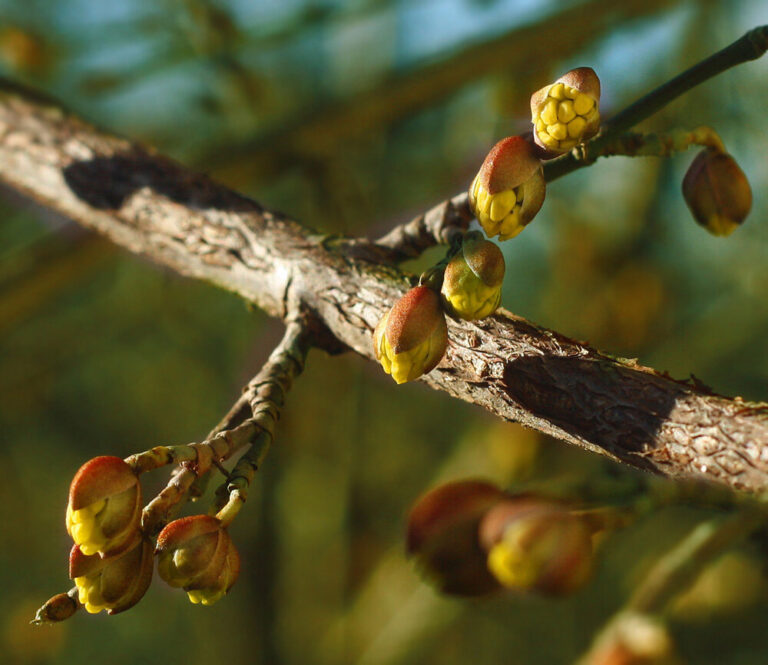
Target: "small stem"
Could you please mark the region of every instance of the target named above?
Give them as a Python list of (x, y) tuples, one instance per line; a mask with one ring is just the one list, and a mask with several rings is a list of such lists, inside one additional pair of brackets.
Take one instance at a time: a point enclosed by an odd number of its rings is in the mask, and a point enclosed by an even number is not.
[[(699, 524), (676, 546), (661, 558), (646, 576), (631, 598), (605, 625), (597, 634), (588, 652), (578, 660), (578, 665), (586, 665), (597, 661), (606, 648), (621, 638), (622, 633), (627, 633), (629, 621), (639, 628), (656, 626), (655, 632), (660, 638), (665, 636), (663, 627), (658, 618), (678, 595), (688, 589), (701, 573), (717, 556), (765, 523), (766, 517), (760, 506), (754, 503), (726, 517), (718, 517)], [(659, 651), (664, 654), (672, 650), (670, 645), (661, 640)]]
[(601, 133), (585, 145), (581, 151), (577, 150), (571, 153), (545, 163), (544, 168), (545, 180), (550, 182), (569, 173), (592, 163), (596, 157), (601, 155), (605, 146), (613, 142), (618, 135), (655, 113), (678, 97), (692, 88), (734, 66), (759, 58), (768, 50), (768, 26), (760, 26), (750, 31), (730, 45), (712, 55), (655, 89), (626, 108), (604, 123)]
[(726, 518), (716, 518), (700, 524), (681, 542), (664, 556), (653, 568), (627, 604), (627, 608), (637, 612), (655, 614), (663, 612), (674, 598), (692, 584), (704, 568), (725, 549), (733, 545), (765, 522), (765, 515), (761, 511), (753, 509), (743, 509)]
[[(663, 134), (655, 133), (644, 134), (640, 133), (628, 133), (622, 134), (615, 138), (613, 142), (605, 145), (599, 156), (613, 156), (617, 155), (630, 156), (650, 156), (665, 157), (677, 152), (684, 151), (693, 145), (703, 146), (720, 153), (725, 153), (726, 149), (719, 135), (710, 127), (702, 126), (690, 131), (678, 130)], [(589, 158), (596, 158), (594, 154)]]
[(257, 423), (258, 433), (250, 440), (251, 446), (239, 460), (225, 482), (216, 490), (216, 498), (212, 510), (225, 526), (234, 519), (247, 498), (249, 486), (270, 449), (274, 434), (274, 429), (287, 393), (295, 379), (303, 370), (310, 343), (303, 325), (298, 320), (288, 324), (283, 338), (261, 370), (249, 385), (246, 390), (254, 416), (249, 422)]
[(465, 192), (444, 201), (405, 224), (397, 226), (384, 236), (376, 241), (377, 246), (391, 250), (393, 263), (417, 257), (426, 249), (437, 244), (451, 244), (457, 236), (461, 236), (467, 229), (474, 216), (469, 207), (468, 196)]

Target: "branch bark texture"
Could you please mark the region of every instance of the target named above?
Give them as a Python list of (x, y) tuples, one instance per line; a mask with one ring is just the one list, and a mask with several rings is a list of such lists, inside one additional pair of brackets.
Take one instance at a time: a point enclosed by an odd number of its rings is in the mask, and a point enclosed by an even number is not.
[[(372, 359), (371, 332), (382, 315), (410, 285), (409, 277), (395, 267), (393, 247), (360, 239), (342, 239), (325, 237), (149, 150), (98, 130), (52, 104), (13, 85), (0, 88), (0, 177), (6, 184), (126, 247), (188, 276), (209, 281), (238, 294), (274, 316), (285, 318), (299, 306), (309, 319), (317, 345), (330, 350), (350, 349)], [(641, 468), (673, 476), (703, 477), (754, 493), (768, 489), (768, 405), (725, 398), (635, 363), (615, 358), (502, 310), (495, 316), (478, 323), (449, 321), (450, 343), (444, 360), (423, 382), (456, 398), (483, 406), (496, 415)], [(441, 238), (445, 231), (433, 223), (428, 230)], [(445, 222), (455, 224), (462, 214), (447, 214)]]

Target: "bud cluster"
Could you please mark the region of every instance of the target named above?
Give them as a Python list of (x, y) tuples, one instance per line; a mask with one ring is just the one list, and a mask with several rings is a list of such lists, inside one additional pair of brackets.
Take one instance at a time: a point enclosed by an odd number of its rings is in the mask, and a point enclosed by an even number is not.
[[(483, 238), (479, 232), (465, 234), (459, 248), (445, 265), (440, 295), (432, 286), (422, 285), (409, 289), (380, 320), (373, 334), (374, 355), (384, 370), (399, 384), (414, 380), (434, 369), (446, 353), (448, 337), (445, 314), (467, 320), (478, 320), (490, 316), (499, 306), (505, 269), (504, 257), (497, 246)], [(439, 274), (440, 263), (434, 270)]]
[(103, 456), (88, 461), (77, 471), (70, 487), (66, 519), (67, 529), (75, 542), (70, 553), (69, 574), (77, 589), (69, 595), (61, 594), (49, 600), (39, 614), (41, 623), (67, 619), (77, 607), (74, 598), (91, 614), (105, 610), (110, 614), (119, 613), (135, 605), (145, 594), (151, 582), (156, 554), (160, 576), (172, 586), (185, 588), (192, 603), (213, 604), (231, 588), (238, 576), (240, 564), (239, 555), (226, 529), (216, 517), (200, 515), (174, 520), (159, 533), (156, 549), (141, 527), (141, 490), (137, 474), (129, 464), (117, 457)]
[(415, 503), (408, 518), (407, 549), (431, 582), (445, 593), (460, 595), (480, 595), (504, 588), (553, 595), (566, 595), (582, 587), (590, 576), (594, 563), (592, 537), (596, 531), (595, 525), (569, 505), (542, 496), (509, 494), (490, 484), (479, 481), (459, 481), (443, 485), (429, 492)]
[(541, 160), (557, 157), (598, 133), (600, 121), (599, 105), (600, 95), (600, 82), (593, 69), (582, 67), (570, 71), (556, 81), (533, 94), (531, 98), (531, 108), (533, 128), (533, 142), (526, 136), (508, 137), (498, 142), (487, 155), (469, 190), (470, 207), (488, 236), (505, 240), (516, 236), (531, 222), (543, 204), (546, 189)]

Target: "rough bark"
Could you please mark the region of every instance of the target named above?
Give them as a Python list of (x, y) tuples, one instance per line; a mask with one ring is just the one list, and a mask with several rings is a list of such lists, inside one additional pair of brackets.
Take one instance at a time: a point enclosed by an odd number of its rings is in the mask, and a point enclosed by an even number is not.
[[(301, 306), (311, 323), (319, 345), (331, 350), (350, 348), (366, 358), (372, 358), (371, 333), (380, 316), (409, 287), (409, 278), (391, 263), (398, 253), (391, 243), (378, 245), (365, 239), (330, 239), (139, 146), (97, 130), (46, 101), (8, 84), (0, 93), (0, 179), (36, 201), (108, 236), (116, 243), (187, 275), (212, 282), (245, 298), (272, 315), (284, 318), (292, 307)], [(700, 386), (678, 381), (634, 362), (613, 358), (586, 345), (502, 311), (480, 323), (449, 322), (450, 348), (438, 368), (422, 380), (432, 387), (563, 440), (666, 475), (703, 477), (754, 493), (768, 488), (768, 405), (717, 396)], [(461, 198), (457, 206), (444, 206), (430, 232), (442, 237), (445, 225), (461, 223)]]

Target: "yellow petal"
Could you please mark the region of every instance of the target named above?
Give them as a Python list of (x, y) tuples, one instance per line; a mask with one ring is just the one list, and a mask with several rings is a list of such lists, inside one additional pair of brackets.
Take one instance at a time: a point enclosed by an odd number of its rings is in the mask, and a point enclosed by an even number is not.
[(574, 109), (578, 115), (585, 115), (593, 108), (594, 104), (594, 100), (589, 96), (580, 92), (575, 98), (573, 104)]
[(565, 124), (558, 122), (548, 127), (548, 133), (554, 138), (559, 141), (566, 138), (568, 134), (567, 128)]
[(567, 133), (570, 138), (576, 139), (580, 138), (582, 135), (586, 126), (586, 121), (580, 117), (576, 117), (568, 123), (567, 129)]
[(558, 104), (556, 100), (552, 99), (549, 99), (540, 113), (540, 118), (548, 125), (550, 125), (557, 121), (557, 108)]
[(573, 102), (570, 100), (564, 100), (559, 104), (558, 109), (558, 120), (562, 123), (567, 123), (575, 117), (576, 113), (574, 109)]

